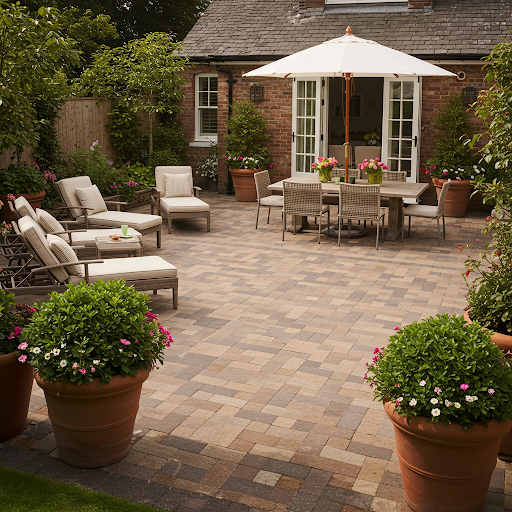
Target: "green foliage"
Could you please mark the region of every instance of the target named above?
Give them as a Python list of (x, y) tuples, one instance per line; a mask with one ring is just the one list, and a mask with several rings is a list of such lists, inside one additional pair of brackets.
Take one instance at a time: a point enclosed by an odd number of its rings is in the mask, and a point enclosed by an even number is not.
[(203, 157), (198, 157), (197, 159), (198, 163), (196, 173), (203, 177), (216, 181), (218, 174), (218, 147), (216, 143), (211, 143), (209, 149), (208, 155)]
[(16, 4), (10, 4), (1, 0), (0, 5), (0, 25), (2, 29), (0, 35), (0, 152), (14, 147), (20, 152), (24, 145), (34, 144), (38, 138), (38, 126), (43, 120), (37, 117), (33, 100), (41, 83), (46, 81), (52, 83), (61, 71), (78, 62), (78, 54), (73, 40), (62, 36), (57, 12), (53, 9), (40, 7), (36, 16), (31, 17), (26, 7)]
[(29, 165), (25, 164), (11, 164), (5, 169), (0, 169), (0, 193), (6, 195), (10, 193), (16, 195), (24, 193), (37, 194), (44, 190), (46, 191), (49, 186), (47, 180), (43, 178), (43, 174), (37, 165)]
[[(464, 277), (469, 288), (467, 299), (471, 319), (479, 322), (485, 327), (494, 331), (506, 334), (512, 334), (512, 186), (503, 184), (495, 180), (491, 183), (486, 183), (481, 179), (474, 182), (475, 188), (481, 192), (484, 203), (494, 204), (495, 208), (490, 216), (486, 220), (482, 234), (492, 236), (491, 242), (487, 243), (484, 252), (478, 253), (478, 257), (474, 257), (469, 254), (465, 262), (466, 271)], [(470, 273), (476, 274), (476, 278), (469, 280)], [(460, 249), (464, 248), (461, 244)]]
[(98, 281), (90, 285), (83, 282), (78, 285), (69, 285), (65, 293), (53, 292), (47, 302), (39, 305), (30, 325), (22, 332), (23, 340), (28, 343), (29, 362), (46, 381), (61, 379), (65, 382), (87, 383), (98, 377), (102, 384), (108, 383), (113, 376), (137, 375), (137, 370), (151, 368), (159, 361), (163, 364), (163, 350), (172, 340), (170, 333), (161, 327), (156, 316), (150, 313), (147, 305), (149, 298), (146, 294), (140, 293), (120, 280), (106, 282)]
[(153, 168), (160, 165), (183, 165), (188, 155), (188, 143), (185, 137), (185, 133), (182, 124), (175, 119), (171, 118), (160, 124), (155, 127), (153, 136), (154, 138), (154, 150), (151, 156), (151, 164)]
[(116, 195), (118, 194), (122, 196), (124, 202), (128, 202), (133, 201), (136, 197), (136, 193), (140, 188), (138, 183), (134, 181), (115, 183), (110, 186), (111, 192), (112, 194)]
[(246, 101), (244, 102), (234, 102), (232, 113), (228, 121), (227, 127), (230, 132), (225, 138), (226, 150), (227, 152), (226, 157), (233, 157), (237, 156), (248, 157), (253, 157), (261, 152), (268, 137), (267, 128), (267, 123), (253, 102)]
[[(4, 290), (0, 290), (0, 355), (4, 355), (13, 352), (17, 348), (20, 343), (19, 338), (23, 326), (29, 323), (35, 309), (25, 304), (16, 305), (14, 294), (7, 294)], [(26, 355), (24, 351), (20, 351), (20, 354)]]
[(156, 186), (154, 168), (147, 166), (145, 166), (139, 162), (137, 162), (134, 164), (126, 165), (118, 169), (123, 177), (129, 181), (133, 181), (139, 184), (139, 189), (142, 190), (154, 187)]
[(396, 402), (396, 413), (409, 419), (414, 416), (425, 417), (434, 424), (441, 420), (446, 426), (451, 422), (458, 422), (465, 430), (476, 422), (486, 423), (492, 419), (503, 421), (512, 419), (512, 403), (509, 399), (512, 388), (512, 372), (500, 349), (492, 342), (490, 334), (477, 322), (468, 325), (462, 317), (444, 315), (435, 316), (399, 329), (390, 339), (389, 345), (382, 349), (375, 349), (375, 357), (364, 378), (372, 385), (376, 399)]
[[(433, 125), (436, 129), (434, 157), (428, 161), (427, 165), (434, 166), (439, 171), (452, 169), (453, 170), (468, 168), (472, 169), (476, 163), (476, 159), (464, 141), (473, 135), (473, 130), (469, 122), (470, 114), (463, 102), (462, 93), (452, 93), (447, 97), (445, 106), (440, 108)], [(456, 175), (448, 176), (449, 177), (456, 180)]]

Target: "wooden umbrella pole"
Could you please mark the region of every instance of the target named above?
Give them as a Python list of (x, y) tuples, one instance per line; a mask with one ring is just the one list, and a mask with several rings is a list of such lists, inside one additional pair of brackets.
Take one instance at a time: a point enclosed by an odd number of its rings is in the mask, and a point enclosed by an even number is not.
[(350, 97), (350, 81), (351, 75), (346, 73), (345, 77), (346, 83), (345, 82), (346, 96), (345, 119), (345, 183), (349, 183), (349, 152), (350, 148), (349, 129), (349, 119)]

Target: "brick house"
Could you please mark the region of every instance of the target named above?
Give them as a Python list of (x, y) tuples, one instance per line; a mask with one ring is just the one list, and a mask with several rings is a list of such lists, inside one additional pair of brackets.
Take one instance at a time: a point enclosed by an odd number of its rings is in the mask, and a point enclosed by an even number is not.
[[(350, 137), (354, 144), (363, 144), (364, 134), (374, 130), (383, 135), (382, 156), (391, 167), (408, 171), (408, 180), (420, 181), (419, 166), (432, 156), (433, 146), (432, 122), (448, 94), (454, 91), (466, 93), (468, 101), (474, 101), (475, 92), (486, 87), (482, 60), (502, 38), (506, 38), (512, 28), (512, 3), (508, 0), (333, 0), (212, 0), (208, 8), (184, 40), (184, 51), (193, 65), (188, 71), (182, 117), (190, 146), (190, 163), (194, 166), (196, 156), (206, 154), (211, 140), (219, 143), (219, 156), (224, 152), (223, 144), (230, 101), (247, 100), (256, 94), (258, 108), (268, 122), (269, 133), (268, 148), (276, 165), (271, 180), (275, 181), (304, 171), (310, 161), (344, 142), (343, 108), (341, 78), (294, 79), (242, 77), (243, 73), (280, 58), (344, 34), (349, 24), (356, 36), (369, 39), (433, 63), (455, 73), (458, 77), (401, 79), (379, 78), (356, 78), (350, 110)], [(299, 147), (296, 141), (298, 105), (303, 95), (317, 106), (310, 120), (318, 127), (309, 148)], [(402, 97), (402, 112), (398, 119), (403, 129), (397, 139), (387, 128), (396, 120), (389, 99), (393, 82), (402, 89), (414, 87), (414, 98)], [(222, 164), (219, 168), (219, 192), (226, 192), (228, 181), (227, 167)], [(402, 83), (412, 79), (416, 85)]]

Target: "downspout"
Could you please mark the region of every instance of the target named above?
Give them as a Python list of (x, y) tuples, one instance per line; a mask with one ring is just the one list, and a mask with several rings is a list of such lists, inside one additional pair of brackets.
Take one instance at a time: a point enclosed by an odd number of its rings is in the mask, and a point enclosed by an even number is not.
[[(217, 65), (216, 66), (216, 71), (223, 73), (228, 74), (229, 78), (225, 81), (228, 83), (228, 119), (232, 112), (233, 94), (233, 85), (238, 81), (233, 78), (233, 72), (230, 70), (224, 69)], [(229, 165), (228, 168), (228, 175), (227, 194), (231, 196), (234, 192), (233, 183), (231, 175), (229, 172)]]

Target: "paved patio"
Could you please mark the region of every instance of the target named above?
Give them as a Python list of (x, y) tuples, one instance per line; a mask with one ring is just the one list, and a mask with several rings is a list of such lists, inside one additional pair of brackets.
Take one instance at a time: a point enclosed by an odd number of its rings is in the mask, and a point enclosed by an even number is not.
[[(391, 424), (385, 417), (381, 403), (372, 402), (372, 395), (361, 378), (376, 346), (383, 346), (395, 327), (439, 313), (462, 313), (466, 289), (461, 273), (465, 253), (459, 254), (458, 243), (484, 244), (480, 232), (485, 214), (473, 214), (461, 219), (447, 219), (447, 240), (437, 245), (435, 221), (413, 220), (412, 236), (403, 243), (384, 242), (376, 252), (374, 236), (342, 242), (324, 237), (318, 245), (315, 233), (288, 234), (282, 243), (279, 212), (273, 210), (269, 226), (263, 213), (259, 230), (254, 229), (256, 204), (237, 203), (233, 197), (204, 192), (202, 197), (212, 205), (212, 231), (206, 234), (204, 221), (175, 221), (172, 235), (164, 234), (162, 250), (156, 249), (153, 235), (145, 238), (144, 255), (159, 254), (179, 268), (179, 307), (173, 311), (170, 292), (160, 291), (150, 305), (176, 340), (166, 353), (166, 363), (145, 383), (131, 452), (123, 461), (101, 470), (80, 470), (66, 466), (58, 458), (42, 391), (34, 386), (28, 428), (18, 437), (0, 445), (0, 464), (104, 492), (171, 511), (238, 512), (276, 511), (303, 512), (410, 511), (405, 503)], [(498, 460), (484, 511), (493, 512), (512, 510), (512, 467)]]

